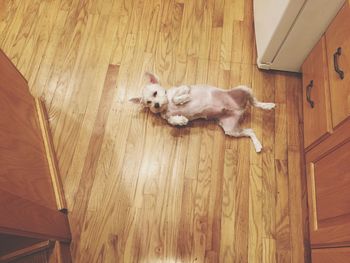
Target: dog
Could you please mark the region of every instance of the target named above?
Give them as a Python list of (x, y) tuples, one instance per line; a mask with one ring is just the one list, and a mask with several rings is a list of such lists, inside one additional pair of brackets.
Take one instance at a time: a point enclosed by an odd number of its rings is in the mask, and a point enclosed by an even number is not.
[(144, 107), (149, 108), (152, 113), (159, 114), (170, 124), (174, 126), (183, 126), (188, 124), (188, 122), (197, 119), (216, 119), (226, 135), (236, 137), (250, 137), (257, 153), (263, 149), (261, 143), (252, 129), (244, 128), (240, 128), (239, 123), (246, 109), (248, 103), (253, 106), (265, 110), (270, 110), (275, 107), (275, 103), (267, 103), (258, 101), (253, 95), (252, 91), (249, 87), (241, 85), (229, 90), (225, 90), (207, 85), (183, 85), (166, 90), (160, 84), (159, 79), (154, 73), (145, 72), (146, 84), (143, 89), (141, 97), (132, 98), (129, 100)]

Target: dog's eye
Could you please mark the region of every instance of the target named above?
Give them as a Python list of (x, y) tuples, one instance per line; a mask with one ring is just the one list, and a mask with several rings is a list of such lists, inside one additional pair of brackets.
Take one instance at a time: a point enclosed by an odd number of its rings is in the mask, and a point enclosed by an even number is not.
[(151, 104), (151, 101), (147, 101), (147, 104)]
[(156, 90), (153, 94), (153, 97), (156, 97), (157, 96), (157, 92)]

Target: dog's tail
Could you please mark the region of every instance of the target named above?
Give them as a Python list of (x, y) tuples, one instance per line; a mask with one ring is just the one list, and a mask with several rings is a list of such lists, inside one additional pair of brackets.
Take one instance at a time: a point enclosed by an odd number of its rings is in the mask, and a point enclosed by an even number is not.
[(242, 85), (241, 85), (232, 89), (232, 91), (237, 91), (245, 93), (249, 102), (252, 106), (266, 110), (270, 110), (274, 108), (276, 104), (272, 103), (267, 103), (258, 101), (254, 95), (252, 89), (246, 86)]

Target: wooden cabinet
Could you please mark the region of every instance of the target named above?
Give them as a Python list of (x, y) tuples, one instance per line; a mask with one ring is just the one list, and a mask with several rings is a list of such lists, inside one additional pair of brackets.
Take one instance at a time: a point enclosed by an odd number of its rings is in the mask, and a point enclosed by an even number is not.
[(338, 125), (343, 121), (350, 116), (350, 25), (350, 9), (347, 3), (341, 10), (328, 29), (325, 36), (326, 38), (327, 53), (329, 66), (328, 69), (329, 73), (331, 100), (333, 125), (334, 127)]
[(306, 148), (321, 138), (328, 135), (331, 130), (331, 122), (329, 100), (329, 88), (326, 50), (324, 37), (323, 37), (314, 48), (302, 66), (303, 78), (303, 102), (304, 124), (304, 144)]
[(328, 249), (314, 249), (312, 252), (312, 262), (315, 263), (348, 263), (350, 260), (350, 248), (332, 248)]
[(308, 195), (310, 240), (312, 251), (312, 263), (350, 262), (350, 117), (350, 10), (349, 3), (346, 3), (332, 22), (325, 34), (311, 52), (302, 67), (303, 75), (303, 87), (304, 139)]
[(343, 245), (350, 244), (350, 148), (350, 122), (347, 122), (330, 137), (315, 147), (306, 154), (308, 194), (309, 202), (310, 234), (310, 238), (312, 247), (319, 247)]
[[(27, 82), (1, 50), (0, 51), (0, 173), (0, 205), (1, 209), (0, 226), (0, 262), (7, 258), (6, 252), (23, 249), (23, 245), (42, 240), (56, 240), (69, 242), (71, 237), (68, 222), (67, 214), (59, 210), (65, 210), (65, 205), (49, 134), (44, 108), (40, 100), (33, 98), (29, 91)], [(5, 251), (4, 244), (11, 245)]]

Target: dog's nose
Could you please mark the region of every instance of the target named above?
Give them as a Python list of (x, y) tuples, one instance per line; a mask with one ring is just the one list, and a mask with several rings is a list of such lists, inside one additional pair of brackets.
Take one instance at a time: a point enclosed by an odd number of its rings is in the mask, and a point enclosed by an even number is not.
[(159, 103), (155, 103), (154, 107), (155, 105), (155, 108), (159, 109), (158, 108), (160, 107)]

